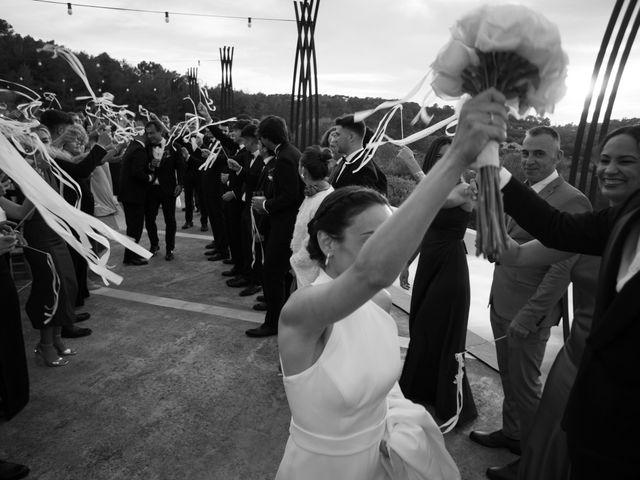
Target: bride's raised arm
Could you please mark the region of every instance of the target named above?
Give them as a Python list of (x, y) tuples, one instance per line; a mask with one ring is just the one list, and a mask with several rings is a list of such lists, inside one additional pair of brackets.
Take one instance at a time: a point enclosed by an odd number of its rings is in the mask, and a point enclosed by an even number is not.
[[(327, 269), (328, 275), (337, 277), (333, 281), (299, 290), (291, 297), (281, 313), (280, 325), (286, 328), (290, 326), (310, 336), (321, 335), (325, 327), (347, 316), (366, 302), (379, 290), (388, 286), (397, 278), (410, 255), (415, 251), (429, 226), (463, 171), (474, 161), (487, 142), (494, 140), (500, 142), (505, 140), (507, 116), (504, 96), (493, 88), (469, 100), (462, 108), (454, 141), (442, 160), (436, 164), (401, 207), (374, 231), (357, 232), (361, 237), (370, 236), (355, 257), (353, 263), (342, 271), (334, 272)], [(333, 248), (345, 248), (340, 239), (321, 230), (317, 232), (318, 245), (323, 255), (331, 257)], [(315, 216), (323, 215), (322, 205)], [(387, 207), (379, 206), (376, 215), (381, 216), (380, 210)]]

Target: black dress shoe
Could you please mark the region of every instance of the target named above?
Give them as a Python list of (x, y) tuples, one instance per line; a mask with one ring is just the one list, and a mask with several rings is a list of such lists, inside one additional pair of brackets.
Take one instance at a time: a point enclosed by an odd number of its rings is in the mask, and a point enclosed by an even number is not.
[(215, 249), (210, 249), (212, 250), (206, 250), (204, 254), (204, 255), (208, 256), (212, 256), (218, 254), (216, 253), (220, 253)]
[(165, 260), (168, 261), (172, 261), (174, 259), (174, 255), (172, 251), (167, 251), (165, 256)]
[(248, 279), (243, 276), (238, 276), (227, 281), (226, 283), (229, 287), (236, 288), (242, 288), (248, 286), (250, 283)]
[(266, 302), (265, 297), (264, 295), (260, 295), (256, 297), (256, 301), (258, 302), (262, 302), (262, 303)]
[(30, 470), (27, 466), (10, 462), (0, 460), (0, 480), (17, 480), (21, 479), (25, 477), (29, 474)]
[(201, 225), (200, 231), (203, 232), (207, 232), (208, 230), (208, 226), (206, 225)]
[(136, 266), (147, 265), (148, 261), (144, 259), (140, 258), (134, 258), (130, 259), (127, 259), (122, 262), (126, 265)]
[(486, 472), (487, 477), (492, 480), (516, 480), (518, 476), (518, 471), (519, 467), (520, 459), (518, 459), (510, 463), (501, 467), (489, 467)]
[(193, 227), (193, 223), (191, 222), (185, 222), (185, 224), (180, 228), (185, 229), (187, 229)]
[(235, 261), (234, 260), (230, 258), (227, 258), (223, 260), (223, 264), (230, 265), (234, 265), (235, 263)]
[(503, 430), (499, 430), (492, 432), (472, 431), (470, 434), (470, 439), (475, 442), (483, 446), (490, 448), (505, 448), (517, 455), (521, 455), (520, 443), (519, 440), (512, 439), (504, 435)]
[(91, 335), (92, 331), (90, 328), (86, 328), (78, 327), (74, 325), (69, 325), (67, 326), (63, 326), (61, 330), (61, 336), (64, 338), (77, 338), (86, 336)]
[(232, 269), (225, 271), (224, 271), (220, 274), (225, 277), (237, 277), (241, 273), (240, 269), (239, 269), (234, 266)]
[(86, 312), (82, 312), (82, 313), (77, 314), (75, 318), (75, 323), (80, 322), (88, 320), (91, 317), (90, 313)]
[(251, 284), (244, 289), (238, 294), (243, 297), (246, 296), (251, 296), (261, 291), (261, 287), (255, 284)]
[(159, 245), (151, 245), (149, 249), (150, 252), (155, 256), (155, 255), (160, 249)]
[(267, 309), (267, 304), (263, 302), (259, 302), (255, 304), (254, 304), (252, 308), (257, 311), (266, 311)]
[(215, 249), (215, 242), (213, 241), (211, 242), (206, 245), (205, 244), (205, 249)]
[(245, 333), (248, 336), (257, 338), (277, 335), (278, 331), (277, 328), (268, 327), (264, 325), (264, 324), (256, 328), (246, 330)]
[(218, 252), (208, 258), (207, 260), (210, 261), (218, 261), (228, 259), (228, 255), (220, 252)]

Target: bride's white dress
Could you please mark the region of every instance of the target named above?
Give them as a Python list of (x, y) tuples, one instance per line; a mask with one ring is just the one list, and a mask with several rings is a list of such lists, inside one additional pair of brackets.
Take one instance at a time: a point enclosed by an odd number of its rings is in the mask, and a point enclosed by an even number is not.
[[(276, 480), (301, 480), (339, 479), (360, 480), (405, 479), (410, 480), (460, 479), (457, 467), (446, 450), (441, 432), (425, 409), (404, 398), (397, 383), (401, 370), (400, 350), (395, 322), (390, 315), (370, 300), (349, 316), (334, 324), (323, 352), (315, 364), (299, 374), (283, 377), (286, 394), (292, 414), (290, 434)], [(322, 271), (313, 285), (330, 281), (330, 277)]]

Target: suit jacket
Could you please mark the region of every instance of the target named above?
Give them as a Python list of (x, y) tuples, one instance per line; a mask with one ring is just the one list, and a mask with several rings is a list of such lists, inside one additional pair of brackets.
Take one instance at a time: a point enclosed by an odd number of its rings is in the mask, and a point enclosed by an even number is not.
[(290, 242), (297, 215), (298, 209), (303, 199), (303, 188), (298, 169), (298, 164), (301, 153), (296, 147), (289, 143), (285, 143), (277, 148), (276, 157), (270, 161), (273, 165), (273, 179), (271, 188), (265, 191), (266, 200), (265, 208), (269, 216), (271, 227), (270, 236), (279, 235), (279, 240)]
[(231, 157), (243, 167), (243, 170), (237, 173), (229, 168), (229, 178), (227, 186), (234, 193), (236, 201), (241, 201), (243, 190), (243, 175), (244, 166), (250, 162), (252, 155), (246, 148), (242, 147)]
[(182, 159), (180, 152), (169, 146), (166, 147), (160, 165), (153, 173), (158, 180), (161, 189), (164, 195), (173, 196), (177, 185), (184, 186), (184, 177), (186, 169), (185, 163)]
[[(90, 176), (97, 166), (100, 165), (102, 160), (107, 153), (105, 149), (96, 144), (92, 148), (82, 161), (75, 163), (67, 161), (63, 159), (56, 159), (56, 163), (78, 183), (82, 197), (80, 203), (80, 210), (93, 216), (94, 212), (94, 198), (91, 190), (90, 181)], [(63, 195), (67, 202), (74, 205), (77, 199), (76, 191), (65, 186), (63, 190)]]
[[(237, 177), (241, 183), (241, 194), (245, 195), (245, 200), (248, 205), (250, 204), (253, 193), (257, 188), (258, 183), (264, 166), (263, 158), (259, 155), (255, 159), (251, 153), (246, 159), (242, 169), (237, 176)], [(253, 159), (253, 164), (251, 163)]]
[[(517, 319), (519, 324), (534, 332), (540, 327), (546, 327), (558, 324), (562, 312), (560, 302), (570, 282), (570, 270), (573, 264), (570, 259), (550, 266), (534, 267), (516, 267), (496, 265), (491, 289), (490, 302), (497, 314), (506, 319)], [(591, 210), (591, 206), (588, 200), (583, 194), (559, 176), (546, 186), (538, 195), (540, 199), (561, 210), (575, 213)], [(512, 218), (507, 218), (507, 233), (520, 244), (530, 241), (534, 238)]]
[(640, 377), (638, 373), (636, 352), (640, 343), (640, 273), (632, 277), (620, 291), (616, 293), (616, 284), (624, 243), (631, 228), (640, 224), (640, 190), (622, 204), (595, 212), (572, 214), (559, 211), (540, 201), (516, 180), (512, 179), (503, 190), (506, 210), (541, 241), (551, 248), (593, 255), (602, 255), (592, 327), (566, 409), (563, 424), (567, 434), (572, 470), (605, 478), (628, 479), (637, 478), (640, 467), (637, 433), (640, 429), (640, 417), (634, 413), (633, 407), (640, 397)]
[(148, 189), (153, 178), (148, 168), (149, 160), (148, 152), (145, 145), (141, 142), (137, 140), (132, 140), (124, 153), (120, 171), (120, 183), (119, 200), (126, 203), (145, 204)]
[(385, 175), (379, 168), (375, 162), (371, 159), (359, 172), (353, 172), (361, 166), (360, 160), (349, 164), (336, 165), (336, 173), (330, 177), (332, 186), (336, 189), (341, 187), (353, 185), (358, 185), (374, 189), (387, 196), (387, 180)]
[[(275, 166), (275, 157), (272, 157), (266, 165), (262, 160), (262, 167), (254, 190), (252, 194), (257, 191), (261, 191), (263, 195), (270, 198), (273, 194), (273, 174)], [(269, 233), (270, 225), (268, 214), (259, 214), (254, 212), (258, 229), (261, 234), (265, 236)]]

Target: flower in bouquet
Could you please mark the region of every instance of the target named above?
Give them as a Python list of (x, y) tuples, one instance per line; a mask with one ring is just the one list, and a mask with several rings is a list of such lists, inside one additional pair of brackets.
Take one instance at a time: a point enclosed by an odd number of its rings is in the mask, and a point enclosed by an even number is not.
[[(568, 59), (566, 53), (562, 50), (559, 31), (556, 26), (540, 14), (522, 5), (499, 5), (481, 7), (466, 15), (451, 28), (452, 38), (441, 50), (432, 66), (433, 76), (432, 87), (435, 93), (442, 98), (450, 100), (459, 98), (466, 94), (473, 96), (490, 87), (496, 88), (506, 96), (513, 115), (523, 116), (532, 108), (540, 115), (553, 111), (555, 104), (564, 96)], [(478, 240), (479, 250), (486, 256), (492, 257), (500, 253), (506, 243), (506, 233), (503, 216), (502, 199), (499, 188), (499, 171), (498, 145), (492, 141), (480, 155), (477, 161), (479, 188), (477, 215)]]

